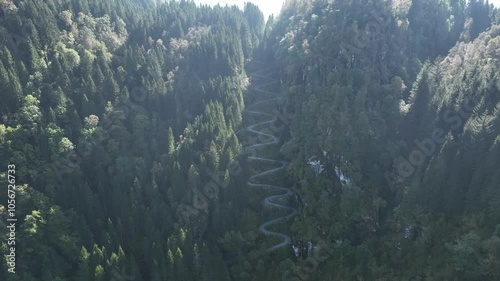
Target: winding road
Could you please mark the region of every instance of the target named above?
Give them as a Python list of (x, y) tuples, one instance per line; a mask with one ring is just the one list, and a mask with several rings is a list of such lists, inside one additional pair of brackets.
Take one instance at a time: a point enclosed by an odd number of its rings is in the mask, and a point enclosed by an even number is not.
[[(257, 180), (260, 178), (285, 169), (289, 162), (255, 156), (249, 156), (247, 160), (256, 161), (263, 163), (279, 164), (279, 167), (270, 169), (253, 175), (249, 178), (248, 183), (249, 187), (254, 187), (270, 189), (283, 192), (282, 194), (266, 197), (263, 201), (265, 206), (284, 210), (288, 211), (288, 215), (276, 218), (268, 221), (259, 226), (259, 231), (267, 236), (273, 236), (281, 238), (284, 241), (267, 249), (268, 252), (281, 248), (291, 243), (291, 237), (286, 234), (268, 230), (269, 226), (277, 224), (290, 219), (298, 214), (298, 210), (289, 206), (284, 205), (277, 202), (280, 198), (288, 197), (294, 194), (290, 188), (262, 183)], [(263, 98), (258, 98), (258, 101), (247, 107), (245, 113), (269, 117), (269, 120), (252, 124), (246, 128), (247, 131), (257, 135), (259, 143), (252, 144), (244, 148), (246, 152), (251, 151), (251, 155), (257, 155), (257, 148), (276, 145), (280, 142), (279, 138), (271, 133), (272, 129), (267, 129), (265, 125), (272, 124), (279, 119), (276, 115), (258, 109), (259, 105), (265, 105), (279, 98), (279, 93), (264, 89), (273, 84), (277, 83), (277, 80), (258, 71), (251, 74), (254, 79), (264, 80), (261, 82), (251, 82), (258, 85), (252, 85), (251, 89), (255, 92), (263, 95)], [(257, 129), (258, 126), (262, 129)]]

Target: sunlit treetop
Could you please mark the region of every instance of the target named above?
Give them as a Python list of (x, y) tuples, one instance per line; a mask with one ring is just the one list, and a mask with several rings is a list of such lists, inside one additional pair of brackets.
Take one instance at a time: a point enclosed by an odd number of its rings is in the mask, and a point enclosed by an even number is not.
[(266, 19), (267, 19), (269, 15), (273, 14), (276, 16), (278, 15), (285, 0), (195, 0), (196, 3), (200, 3), (212, 5), (220, 4), (221, 5), (236, 5), (242, 8), (245, 2), (251, 2), (259, 6), (259, 7), (263, 12)]

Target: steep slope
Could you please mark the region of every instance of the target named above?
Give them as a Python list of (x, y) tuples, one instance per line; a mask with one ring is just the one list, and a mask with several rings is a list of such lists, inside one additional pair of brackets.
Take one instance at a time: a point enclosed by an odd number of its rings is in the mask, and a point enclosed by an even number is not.
[[(268, 253), (286, 246), (292, 242), (289, 235), (283, 233), (267, 230), (270, 226), (281, 223), (290, 219), (297, 215), (297, 209), (283, 204), (278, 200), (289, 199), (294, 194), (290, 188), (263, 183), (259, 178), (265, 178), (265, 176), (271, 175), (284, 169), (289, 164), (285, 161), (265, 158), (265, 155), (261, 157), (257, 156), (249, 156), (248, 159), (253, 162), (260, 162), (278, 164), (278, 167), (256, 173), (249, 178), (248, 185), (251, 187), (263, 188), (281, 192), (282, 194), (270, 196), (266, 197), (263, 202), (266, 207), (275, 208), (285, 210), (288, 214), (268, 221), (259, 226), (259, 231), (265, 235), (279, 237), (283, 241), (267, 249)], [(260, 84), (253, 87), (253, 91), (257, 92), (259, 96), (264, 96), (246, 108), (245, 112), (259, 116), (265, 116), (271, 119), (248, 126), (247, 130), (252, 133), (258, 135), (258, 140), (270, 140), (254, 144), (245, 147), (245, 150), (252, 151), (251, 154), (258, 154), (257, 149), (280, 144), (279, 136), (275, 136), (276, 132), (268, 129), (267, 127), (278, 121), (278, 117), (271, 113), (259, 110), (259, 105), (271, 103), (279, 98), (279, 93), (266, 90), (266, 86), (277, 83), (276, 79), (265, 73), (254, 72), (251, 77), (263, 80)], [(263, 125), (267, 125), (264, 130), (260, 129)]]
[[(0, 263), (1, 280), (211, 280), (229, 280), (227, 270), (215, 240), (226, 230), (238, 226), (239, 207), (246, 201), (239, 193), (238, 177), (230, 173), (230, 168), (240, 150), (240, 144), (234, 132), (241, 122), (244, 107), (243, 94), (249, 81), (244, 67), (260, 40), (264, 23), (262, 14), (255, 5), (247, 4), (244, 11), (231, 7), (198, 7), (191, 1), (108, 1), (82, 0), (68, 1), (38, 0), (20, 1), (0, 0), (0, 117), (0, 166), (15, 165), (17, 192), (17, 223), (16, 274), (7, 273), (7, 263)], [(7, 222), (7, 191), (0, 194), (1, 222)], [(0, 242), (2, 254), (10, 252), (6, 239)], [(215, 194), (203, 184), (208, 182), (215, 186)], [(1, 226), (0, 237), (7, 237), (6, 228)], [(1, 169), (0, 178), (6, 179), (6, 169)]]
[(281, 70), (282, 89), (286, 96), (284, 105), (292, 117), (290, 126), (291, 136), (281, 149), (290, 161), (289, 171), (295, 182), (294, 190), (304, 203), (291, 227), (296, 240), (332, 243), (334, 250), (327, 259), (311, 257), (317, 262), (296, 259), (294, 268), (284, 275), (291, 279), (332, 280), (378, 279), (385, 280), (497, 280), (499, 272), (492, 265), (499, 260), (498, 200), (499, 196), (497, 171), (499, 166), (498, 80), (499, 66), (498, 27), (489, 25), (496, 20), (498, 9), (492, 9), (483, 1), (428, 1), (289, 1), (273, 26), (267, 44)]
[[(500, 72), (500, 12), (482, 0), (288, 0), (278, 18), (271, 17), (265, 26), (262, 13), (251, 3), (244, 8), (196, 6), (192, 1), (120, 0), (0, 0), (0, 167), (0, 179), (16, 192), (0, 192), (0, 254), (16, 254), (16, 268), (10, 260), (0, 263), (0, 280), (44, 281), (179, 280), (225, 281), (302, 280), (500, 280)], [(16, 249), (11, 250), (12, 231), (3, 225), (11, 218), (16, 217)], [(260, 66), (255, 58), (267, 62)]]
[[(500, 30), (496, 24), (487, 32), (483, 33), (471, 43), (459, 43), (450, 51), (448, 56), (433, 63), (427, 63), (420, 74), (412, 91), (410, 107), (405, 125), (414, 129), (406, 135), (406, 140), (423, 139), (426, 145), (419, 148), (410, 144), (411, 149), (425, 149), (425, 163), (414, 163), (417, 178), (421, 180), (418, 184), (419, 202), (436, 211), (455, 214), (465, 211), (480, 210), (482, 206), (489, 205), (484, 200), (489, 198), (481, 195), (495, 177), (492, 169), (497, 166), (498, 155), (499, 117), (499, 54)], [(426, 116), (426, 121), (422, 121), (422, 116)], [(440, 135), (433, 140), (432, 135)]]
[[(413, 249), (424, 252), (434, 253), (434, 259), (419, 264), (433, 269), (435, 278), (463, 280), (497, 280), (500, 273), (494, 265), (500, 258), (500, 219), (499, 215), (500, 183), (497, 172), (500, 166), (500, 103), (500, 43), (500, 28), (495, 24), (471, 43), (458, 43), (446, 57), (425, 65), (418, 77), (412, 91), (410, 108), (403, 125), (409, 128), (403, 135), (405, 144), (399, 161), (395, 163), (390, 179), (402, 201), (395, 215), (395, 223), (417, 229), (415, 244), (407, 245), (409, 252)], [(417, 255), (408, 255), (408, 262), (417, 260)]]

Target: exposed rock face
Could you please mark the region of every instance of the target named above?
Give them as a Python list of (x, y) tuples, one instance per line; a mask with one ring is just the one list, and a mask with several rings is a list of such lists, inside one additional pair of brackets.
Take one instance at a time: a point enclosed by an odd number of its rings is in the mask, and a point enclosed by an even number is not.
[(403, 233), (403, 237), (406, 239), (411, 240), (415, 240), (417, 235), (417, 233), (416, 228), (412, 225), (408, 225), (404, 228)]
[(338, 177), (340, 180), (343, 186), (349, 185), (351, 182), (351, 181), (347, 175), (342, 171), (340, 167), (336, 166), (335, 167), (335, 172)]
[(310, 240), (307, 244), (307, 256), (311, 256), (312, 252), (313, 254), (314, 247), (312, 242)]
[(319, 160), (316, 159), (316, 157), (311, 157), (308, 162), (308, 163), (311, 167), (311, 168), (316, 175), (317, 175), (321, 174), (324, 170), (324, 167)]

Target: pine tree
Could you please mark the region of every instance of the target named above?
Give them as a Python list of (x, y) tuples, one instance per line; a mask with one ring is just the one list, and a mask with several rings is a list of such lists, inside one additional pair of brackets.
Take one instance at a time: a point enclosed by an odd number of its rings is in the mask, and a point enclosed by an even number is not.
[(171, 154), (175, 151), (175, 142), (173, 134), (172, 129), (173, 128), (169, 127), (168, 132), (168, 142), (167, 146), (168, 150), (168, 153)]

